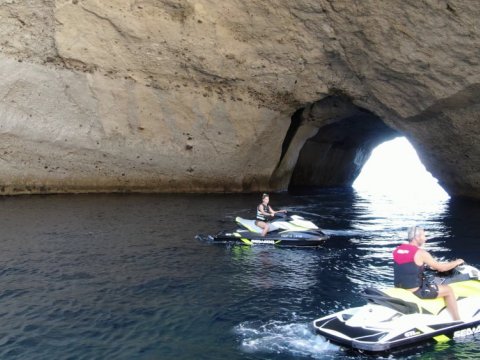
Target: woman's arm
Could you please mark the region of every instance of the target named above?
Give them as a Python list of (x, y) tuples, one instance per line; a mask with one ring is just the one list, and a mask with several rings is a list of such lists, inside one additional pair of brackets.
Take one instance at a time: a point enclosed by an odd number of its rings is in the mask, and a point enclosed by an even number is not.
[(275, 213), (279, 213), (281, 212), (286, 213), (287, 211), (283, 209), (278, 211), (274, 211), (273, 208), (272, 209), (269, 205), (269, 209), (271, 212), (273, 216)]

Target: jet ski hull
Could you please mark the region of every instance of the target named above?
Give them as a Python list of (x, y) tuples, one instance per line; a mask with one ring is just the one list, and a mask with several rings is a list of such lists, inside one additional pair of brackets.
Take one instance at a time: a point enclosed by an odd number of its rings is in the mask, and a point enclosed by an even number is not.
[[(451, 322), (426, 325), (415, 325), (413, 317), (410, 322), (412, 327), (398, 329), (394, 335), (389, 331), (366, 327), (349, 327), (339, 314), (335, 314), (314, 321), (314, 325), (316, 332), (336, 344), (357, 350), (374, 353), (389, 352), (393, 350), (408, 347), (430, 341), (443, 342), (468, 336), (480, 333), (480, 318), (465, 322)], [(387, 336), (390, 340), (382, 340)]]
[(250, 246), (257, 245), (268, 245), (292, 247), (316, 247), (324, 245), (325, 242), (328, 236), (320, 232), (294, 232), (286, 233), (268, 234), (264, 237), (257, 233), (237, 231), (232, 232), (223, 231), (214, 236), (208, 235), (200, 235), (196, 237), (202, 240), (214, 243), (233, 244), (246, 245)]

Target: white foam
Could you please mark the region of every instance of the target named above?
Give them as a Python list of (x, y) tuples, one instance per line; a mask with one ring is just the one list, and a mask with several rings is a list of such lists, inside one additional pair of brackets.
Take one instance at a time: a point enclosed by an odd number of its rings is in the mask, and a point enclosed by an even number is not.
[(339, 347), (330, 343), (323, 337), (316, 334), (310, 324), (302, 323), (289, 323), (273, 320), (266, 323), (254, 322), (247, 322), (239, 324), (234, 330), (241, 338), (241, 347), (243, 351), (251, 353), (256, 352), (277, 353), (290, 354), (296, 356), (304, 356), (316, 359), (324, 359), (327, 352), (337, 352)]

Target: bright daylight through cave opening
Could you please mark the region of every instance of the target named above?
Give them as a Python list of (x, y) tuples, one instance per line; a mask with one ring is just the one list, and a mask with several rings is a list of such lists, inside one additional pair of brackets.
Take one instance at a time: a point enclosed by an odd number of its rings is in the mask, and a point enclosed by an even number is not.
[(364, 166), (361, 173), (354, 182), (353, 187), (360, 192), (366, 192), (385, 195), (392, 198), (432, 200), (443, 200), (450, 197), (439, 184), (437, 180), (429, 173), (421, 162), (414, 148), (405, 137), (400, 137), (393, 140), (385, 142), (373, 150), (370, 158)]

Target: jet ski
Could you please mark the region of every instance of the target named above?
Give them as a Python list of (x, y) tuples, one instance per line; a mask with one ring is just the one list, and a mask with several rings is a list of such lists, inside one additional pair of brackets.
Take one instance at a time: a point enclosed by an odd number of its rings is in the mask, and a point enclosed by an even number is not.
[(478, 269), (468, 265), (463, 265), (449, 272), (449, 276), (437, 277), (433, 280), (438, 284), (449, 284), (456, 294), (461, 321), (454, 321), (447, 310), (443, 298), (432, 299), (428, 300), (420, 299), (408, 290), (397, 288), (378, 289), (374, 288), (367, 288), (363, 295), (366, 300), (367, 304), (363, 306), (348, 309), (314, 320), (313, 325), (317, 333), (334, 343), (364, 352), (377, 353), (394, 351), (400, 348), (413, 346), (417, 343), (432, 341), (443, 342), (480, 333), (480, 273)]
[(261, 235), (262, 229), (255, 224), (255, 220), (244, 219), (240, 217), (236, 217), (237, 229), (229, 231), (225, 230), (221, 231), (215, 235), (197, 235), (196, 238), (200, 240), (215, 243), (233, 243), (245, 245), (253, 245), (266, 244), (278, 246), (301, 247), (314, 247), (322, 245), (329, 236), (324, 233), (312, 222), (298, 215), (293, 215), (289, 216), (284, 214), (278, 213), (274, 220), (269, 223), (269, 232), (264, 236)]

